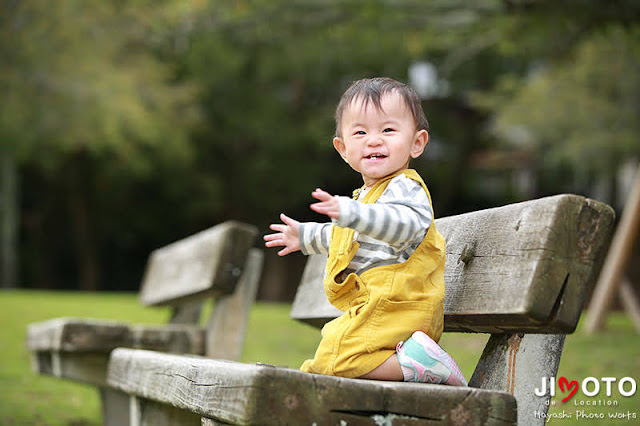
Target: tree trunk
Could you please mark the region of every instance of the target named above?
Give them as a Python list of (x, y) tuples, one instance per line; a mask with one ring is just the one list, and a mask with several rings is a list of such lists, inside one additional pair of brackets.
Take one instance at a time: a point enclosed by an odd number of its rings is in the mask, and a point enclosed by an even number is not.
[(73, 229), (78, 273), (79, 289), (85, 291), (96, 291), (100, 289), (99, 276), (99, 264), (96, 241), (94, 233), (90, 201), (93, 181), (92, 174), (91, 160), (83, 151), (71, 159), (69, 170), (69, 194), (71, 222)]
[(18, 233), (18, 216), (19, 204), (18, 199), (17, 170), (14, 155), (8, 150), (0, 150), (0, 267), (0, 288), (12, 288), (18, 286), (18, 241), (17, 237)]

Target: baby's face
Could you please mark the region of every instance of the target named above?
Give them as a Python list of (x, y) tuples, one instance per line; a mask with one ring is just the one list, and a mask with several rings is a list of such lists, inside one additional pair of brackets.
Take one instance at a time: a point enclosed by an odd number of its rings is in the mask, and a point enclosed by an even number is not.
[(422, 153), (428, 140), (428, 133), (424, 130), (417, 130), (415, 121), (408, 107), (401, 96), (395, 92), (389, 92), (381, 96), (381, 108), (379, 109), (372, 103), (365, 105), (362, 99), (356, 98), (344, 111), (341, 121), (341, 137), (334, 138), (334, 146), (351, 167), (362, 175), (365, 185), (370, 187), (383, 178), (396, 172), (407, 168), (410, 158), (416, 158)]

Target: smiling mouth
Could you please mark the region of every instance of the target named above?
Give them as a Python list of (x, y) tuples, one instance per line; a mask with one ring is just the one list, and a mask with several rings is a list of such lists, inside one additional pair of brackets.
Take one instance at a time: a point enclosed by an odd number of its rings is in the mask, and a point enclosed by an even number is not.
[(380, 154), (372, 154), (365, 157), (367, 159), (382, 159), (387, 157), (386, 155)]

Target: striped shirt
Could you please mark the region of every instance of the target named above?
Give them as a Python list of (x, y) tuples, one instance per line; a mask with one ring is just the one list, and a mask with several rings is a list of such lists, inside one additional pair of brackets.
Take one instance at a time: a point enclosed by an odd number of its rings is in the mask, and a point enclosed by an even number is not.
[(383, 193), (374, 204), (365, 204), (358, 201), (364, 197), (366, 190), (362, 191), (356, 200), (345, 197), (338, 197), (340, 218), (329, 223), (319, 223), (309, 222), (300, 224), (300, 246), (303, 254), (328, 254), (333, 225), (347, 227), (356, 230), (354, 238), (359, 242), (360, 246), (348, 269), (360, 274), (373, 267), (405, 262), (423, 240), (433, 220), (433, 213), (427, 194), (419, 183), (402, 174), (392, 179)]

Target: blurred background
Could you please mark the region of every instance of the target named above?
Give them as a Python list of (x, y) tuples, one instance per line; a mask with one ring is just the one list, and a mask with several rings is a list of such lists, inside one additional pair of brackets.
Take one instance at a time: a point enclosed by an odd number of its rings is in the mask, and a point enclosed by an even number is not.
[[(427, 152), (413, 164), (427, 182), (439, 217), (570, 191), (606, 202), (621, 213), (640, 160), (640, 2), (633, 0), (606, 1), (482, 0), (471, 2), (454, 0), (298, 1), (72, 0), (49, 2), (0, 0), (0, 287), (106, 291), (138, 291), (149, 252), (230, 218), (256, 224), (264, 234), (282, 211), (298, 220), (325, 220), (308, 209), (315, 187), (346, 196), (361, 184), (360, 176), (345, 165), (333, 148), (334, 110), (340, 96), (354, 79), (386, 75), (412, 85), (419, 91), (432, 130)], [(259, 299), (291, 301), (305, 258), (297, 255), (281, 259), (268, 250)]]

